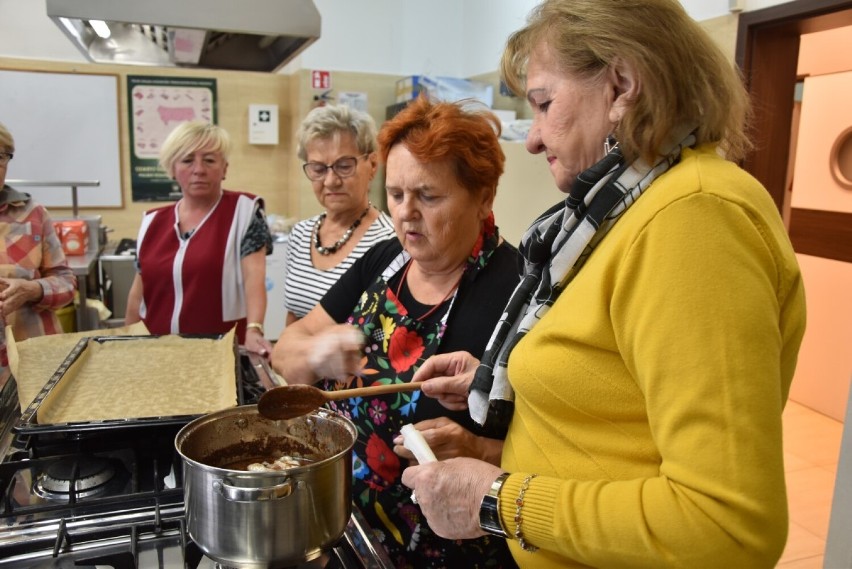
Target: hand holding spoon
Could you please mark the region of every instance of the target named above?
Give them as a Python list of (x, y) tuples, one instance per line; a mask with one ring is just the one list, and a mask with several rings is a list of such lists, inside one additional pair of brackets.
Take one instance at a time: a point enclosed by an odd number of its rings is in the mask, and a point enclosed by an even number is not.
[(353, 397), (379, 395), (383, 394), (415, 391), (420, 389), (420, 382), (410, 383), (382, 384), (365, 387), (332, 391), (325, 391), (310, 385), (282, 385), (268, 390), (262, 394), (258, 402), (258, 412), (263, 416), (272, 420), (292, 419), (312, 412), (328, 401), (348, 399)]

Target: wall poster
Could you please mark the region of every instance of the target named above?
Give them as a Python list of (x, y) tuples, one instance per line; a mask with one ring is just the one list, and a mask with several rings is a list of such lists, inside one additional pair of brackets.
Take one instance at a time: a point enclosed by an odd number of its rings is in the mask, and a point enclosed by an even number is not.
[(202, 120), (213, 124), (217, 123), (216, 79), (163, 77), (127, 75), (127, 85), (130, 133), (130, 152), (132, 201), (177, 201), (181, 196), (179, 186), (158, 165), (160, 147), (170, 132), (180, 123), (192, 120)]

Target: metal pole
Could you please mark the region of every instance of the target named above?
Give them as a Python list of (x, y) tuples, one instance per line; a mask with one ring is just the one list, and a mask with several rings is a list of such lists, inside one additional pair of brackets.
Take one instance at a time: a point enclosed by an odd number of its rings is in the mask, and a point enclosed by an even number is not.
[(70, 187), (72, 191), (72, 207), (73, 217), (76, 218), (79, 216), (79, 211), (77, 187), (96, 187), (100, 186), (100, 180), (80, 181), (49, 181), (27, 180), (17, 180), (7, 179), (6, 183), (11, 186), (32, 187)]
[(72, 183), (71, 187), (72, 193), (72, 213), (74, 218), (78, 218), (78, 200), (77, 187), (76, 183)]

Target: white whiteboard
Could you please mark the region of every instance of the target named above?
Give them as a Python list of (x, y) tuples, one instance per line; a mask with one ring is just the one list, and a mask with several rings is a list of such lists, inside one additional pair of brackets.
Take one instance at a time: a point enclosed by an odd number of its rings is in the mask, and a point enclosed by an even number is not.
[[(0, 69), (0, 122), (4, 123), (15, 139), (15, 154), (7, 169), (6, 180), (71, 181), (100, 181), (100, 187), (78, 187), (78, 206), (83, 207), (119, 207), (123, 205), (121, 183), (119, 148), (118, 81), (116, 76), (87, 74), (17, 71)], [(20, 187), (46, 207), (72, 207), (72, 198), (70, 187)]]

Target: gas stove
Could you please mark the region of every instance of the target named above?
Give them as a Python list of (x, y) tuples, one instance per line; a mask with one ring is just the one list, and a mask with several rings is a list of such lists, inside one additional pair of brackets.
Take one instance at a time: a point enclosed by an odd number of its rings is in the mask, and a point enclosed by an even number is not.
[[(186, 530), (181, 459), (174, 449), (174, 439), (181, 425), (163, 425), (109, 430), (17, 435), (11, 430), (20, 413), (14, 379), (0, 380), (0, 530), (0, 568), (98, 567), (131, 568), (218, 568), (192, 541)], [(321, 556), (296, 567), (325, 568), (392, 568), (392, 564), (380, 544), (375, 541), (355, 505), (343, 538)], [(266, 360), (240, 350), (241, 403), (255, 403), (264, 390), (274, 386)]]

